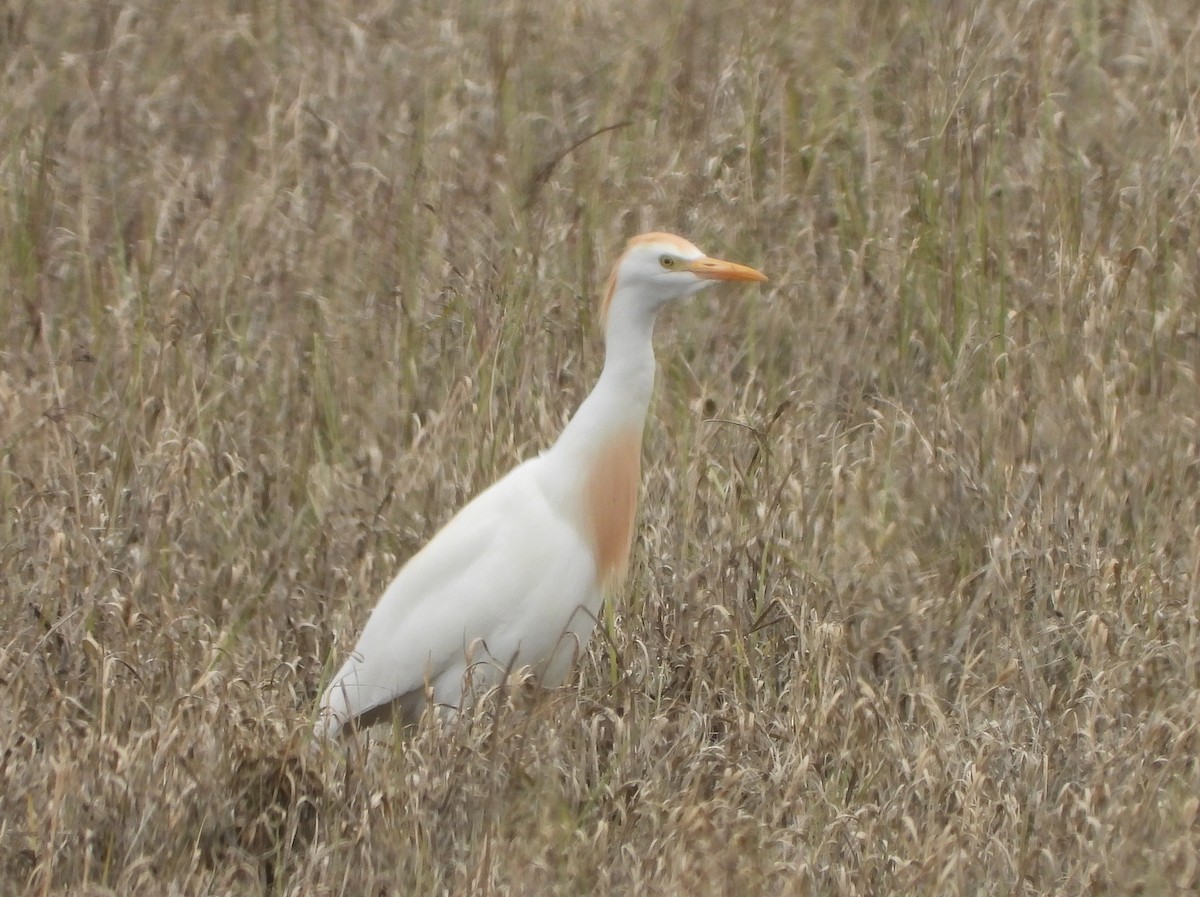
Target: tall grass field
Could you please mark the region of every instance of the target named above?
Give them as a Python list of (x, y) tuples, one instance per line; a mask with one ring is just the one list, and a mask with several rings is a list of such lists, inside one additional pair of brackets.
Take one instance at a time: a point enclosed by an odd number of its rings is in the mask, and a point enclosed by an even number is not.
[[(1184, 895), (1200, 890), (1200, 17), (1192, 0), (633, 1), (259, 0), (7, 0), (0, 20), (0, 895), (1089, 895)], [(722, 285), (672, 309), (658, 324), (659, 377), (645, 439), (641, 506), (631, 569), (567, 686), (543, 691), (517, 678), (457, 718), (428, 717), (410, 732), (379, 727), (313, 750), (315, 703), (393, 573), (474, 494), (551, 442), (594, 383), (604, 359), (598, 303), (609, 268), (630, 235), (660, 228), (770, 275), (762, 288)]]

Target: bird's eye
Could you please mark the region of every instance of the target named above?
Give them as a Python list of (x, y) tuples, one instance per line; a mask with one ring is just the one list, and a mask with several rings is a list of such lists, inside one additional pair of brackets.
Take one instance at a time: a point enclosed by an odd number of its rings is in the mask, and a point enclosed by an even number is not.
[(676, 260), (673, 256), (667, 255), (660, 256), (660, 263), (664, 269), (670, 269), (675, 268)]

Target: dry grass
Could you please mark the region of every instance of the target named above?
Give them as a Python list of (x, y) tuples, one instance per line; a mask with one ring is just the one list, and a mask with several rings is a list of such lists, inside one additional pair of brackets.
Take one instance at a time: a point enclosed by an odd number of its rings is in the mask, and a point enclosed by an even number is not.
[[(604, 2), (198, 3), (14, 1), (0, 22), (0, 894), (1166, 894), (1200, 889), (1200, 325), (1198, 28), (1191, 0), (1018, 0), (764, 4), (697, 0), (676, 9)], [(660, 388), (647, 438), (643, 515), (630, 584), (569, 689), (495, 697), (468, 720), (311, 757), (305, 740), (317, 691), (395, 568), (476, 490), (552, 438), (599, 371), (595, 294), (622, 237), (653, 225), (769, 272), (769, 290), (713, 290), (660, 325)]]

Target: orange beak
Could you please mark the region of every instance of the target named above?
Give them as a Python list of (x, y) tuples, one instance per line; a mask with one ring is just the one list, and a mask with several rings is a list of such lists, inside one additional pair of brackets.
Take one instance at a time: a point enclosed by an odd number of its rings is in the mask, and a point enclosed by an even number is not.
[(769, 279), (758, 270), (739, 264), (709, 257), (703, 257), (686, 265), (684, 269), (701, 278), (711, 280), (764, 282)]

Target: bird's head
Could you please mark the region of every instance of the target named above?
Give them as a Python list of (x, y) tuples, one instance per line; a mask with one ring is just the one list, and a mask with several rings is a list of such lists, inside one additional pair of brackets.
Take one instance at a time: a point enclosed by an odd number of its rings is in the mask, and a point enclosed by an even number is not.
[(612, 271), (601, 306), (601, 315), (606, 324), (615, 296), (620, 293), (624, 302), (637, 304), (639, 310), (653, 314), (669, 302), (695, 294), (716, 281), (766, 281), (767, 277), (757, 270), (746, 266), (709, 257), (687, 240), (669, 233), (653, 232), (632, 238)]

